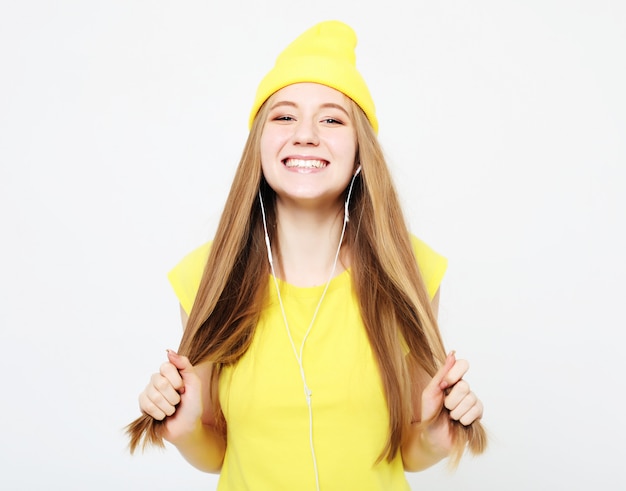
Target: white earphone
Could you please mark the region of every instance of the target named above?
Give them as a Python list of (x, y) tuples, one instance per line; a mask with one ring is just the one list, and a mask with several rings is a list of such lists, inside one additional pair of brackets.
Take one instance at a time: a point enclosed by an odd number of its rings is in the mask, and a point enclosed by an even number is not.
[(347, 224), (349, 220), (349, 213), (348, 209), (354, 183), (356, 178), (361, 170), (360, 164), (354, 174), (351, 181), (344, 206), (344, 218), (338, 246), (335, 255), (332, 269), (309, 326), (303, 338), (299, 352), (296, 347), (292, 337), (282, 299), (276, 276), (268, 231), (265, 210), (261, 190), (258, 193), (262, 217), (264, 232), (264, 236), (270, 267), (276, 290), (279, 303), (285, 326), (300, 372), (303, 384), (304, 393), (309, 413), (309, 438), (317, 491), (320, 491), (319, 476), (313, 438), (313, 413), (311, 400), (312, 392), (307, 383), (302, 359), (305, 342), (312, 328), (318, 312), (335, 272), (337, 263)]
[(356, 178), (359, 174), (361, 171), (361, 166), (360, 164), (354, 173), (350, 184), (347, 196), (344, 206), (344, 228), (346, 222), (349, 221), (349, 203), (352, 192), (353, 186)]

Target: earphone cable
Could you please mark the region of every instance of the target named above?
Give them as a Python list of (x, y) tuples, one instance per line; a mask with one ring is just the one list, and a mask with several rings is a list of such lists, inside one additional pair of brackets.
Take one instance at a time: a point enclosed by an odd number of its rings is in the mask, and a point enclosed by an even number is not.
[(355, 180), (361, 169), (360, 166), (352, 177), (344, 207), (344, 216), (342, 228), (338, 245), (334, 258), (333, 265), (328, 279), (318, 302), (310, 323), (303, 337), (299, 352), (296, 348), (291, 332), (287, 318), (275, 271), (273, 258), (267, 225), (265, 210), (261, 192), (258, 193), (260, 204), (268, 258), (282, 316), (289, 340), (299, 367), (309, 414), (309, 438), (315, 476), (316, 482), (316, 490), (320, 491), (319, 476), (313, 438), (313, 417), (311, 397), (312, 393), (307, 383), (303, 363), (303, 350), (307, 339), (311, 331), (326, 293), (334, 276), (349, 217), (349, 203)]

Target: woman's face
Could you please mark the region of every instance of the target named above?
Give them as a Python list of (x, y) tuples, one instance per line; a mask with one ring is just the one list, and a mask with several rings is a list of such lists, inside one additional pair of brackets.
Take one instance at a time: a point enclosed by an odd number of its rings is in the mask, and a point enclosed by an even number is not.
[(268, 102), (270, 107), (261, 138), (261, 152), (262, 168), (265, 178), (282, 203), (322, 207), (333, 205), (339, 201), (355, 170), (355, 161), (357, 148), (356, 135), (347, 97), (341, 92), (323, 85), (312, 83), (299, 83), (285, 87), (274, 94)]

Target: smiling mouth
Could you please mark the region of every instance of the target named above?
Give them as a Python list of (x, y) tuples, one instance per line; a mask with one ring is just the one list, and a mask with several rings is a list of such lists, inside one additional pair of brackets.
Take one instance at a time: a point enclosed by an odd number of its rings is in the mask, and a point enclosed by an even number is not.
[(318, 169), (325, 168), (328, 164), (328, 162), (323, 160), (301, 159), (285, 159), (283, 162), (285, 166), (289, 168)]

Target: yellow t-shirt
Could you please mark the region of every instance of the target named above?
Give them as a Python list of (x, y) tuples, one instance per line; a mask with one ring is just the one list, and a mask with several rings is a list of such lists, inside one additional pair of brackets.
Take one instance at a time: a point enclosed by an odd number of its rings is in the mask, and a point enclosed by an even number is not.
[[(388, 412), (376, 361), (371, 351), (351, 282), (348, 269), (331, 281), (304, 348), (302, 361), (312, 399), (313, 442), (321, 490), (326, 491), (390, 491), (410, 489), (405, 477), (400, 454), (391, 462), (375, 463), (385, 444), (388, 432)], [(262, 313), (250, 348), (236, 364), (223, 370), (219, 383), (220, 403), (227, 422), (227, 449), (218, 487), (218, 491), (242, 491), (315, 490), (315, 477), (310, 441), (309, 415), (299, 366), (287, 333), (273, 280), (270, 276), (268, 307)], [(279, 281), (282, 300), (295, 346), (298, 351), (325, 285), (303, 289)], [(193, 303), (210, 245), (206, 245), (189, 254), (168, 276), (183, 308), (188, 312)], [(418, 239), (412, 238), (415, 254), (430, 296), (436, 294), (448, 262)]]

